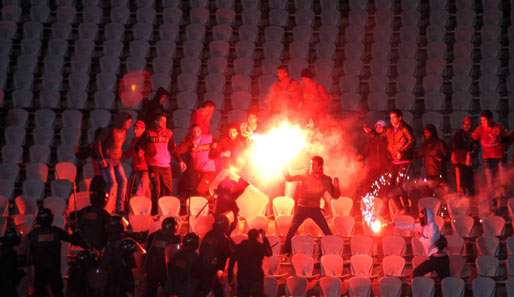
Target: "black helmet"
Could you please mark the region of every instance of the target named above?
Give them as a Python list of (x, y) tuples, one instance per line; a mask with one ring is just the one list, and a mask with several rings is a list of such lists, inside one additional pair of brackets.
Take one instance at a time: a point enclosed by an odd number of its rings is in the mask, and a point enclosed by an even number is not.
[(6, 245), (7, 246), (15, 246), (19, 244), (21, 240), (21, 238), (17, 231), (14, 227), (11, 227), (6, 230), (3, 238), (2, 239), (2, 244)]
[(220, 215), (216, 217), (213, 227), (214, 230), (222, 231), (226, 233), (226, 230), (227, 232), (229, 226), (229, 222), (228, 218), (224, 215)]
[(128, 253), (133, 253), (137, 251), (138, 247), (137, 248), (137, 244), (134, 239), (128, 238), (124, 238), (120, 243), (120, 247), (123, 252)]
[(174, 234), (176, 230), (177, 223), (174, 217), (166, 217), (162, 222), (161, 226), (162, 230), (167, 231), (165, 232), (170, 232)]
[(105, 189), (107, 189), (107, 185), (105, 181), (102, 176), (96, 175), (98, 176), (93, 177), (93, 178), (90, 185), (90, 197), (91, 205), (96, 206), (94, 207), (104, 208), (108, 198), (109, 198), (109, 192)]
[(53, 214), (51, 210), (47, 208), (40, 208), (37, 215), (36, 219), (36, 223), (41, 226), (47, 227), (52, 225), (53, 219)]
[(194, 233), (189, 233), (185, 235), (183, 239), (183, 244), (184, 248), (192, 250), (197, 250), (199, 246), (199, 236)]

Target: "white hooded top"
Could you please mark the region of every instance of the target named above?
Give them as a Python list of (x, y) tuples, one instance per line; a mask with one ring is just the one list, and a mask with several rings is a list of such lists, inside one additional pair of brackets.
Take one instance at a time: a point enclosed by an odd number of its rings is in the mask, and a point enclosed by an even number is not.
[(436, 224), (434, 215), (430, 209), (426, 208), (425, 207), (426, 219), (427, 224), (423, 226), (419, 223), (415, 224), (396, 224), (395, 227), (399, 229), (409, 229), (417, 231), (420, 235), (419, 240), (423, 246), (425, 252), (428, 257), (438, 252), (438, 248), (434, 245), (440, 237), (440, 231), (438, 225)]

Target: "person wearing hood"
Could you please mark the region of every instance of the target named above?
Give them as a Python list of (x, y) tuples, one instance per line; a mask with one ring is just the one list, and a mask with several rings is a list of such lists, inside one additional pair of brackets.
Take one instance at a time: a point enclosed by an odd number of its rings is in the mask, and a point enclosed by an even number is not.
[(413, 273), (414, 277), (418, 276), (422, 276), (430, 272), (436, 272), (438, 276), (442, 279), (449, 276), (450, 272), (449, 263), (449, 258), (445, 251), (447, 244), (445, 237), (441, 234), (438, 226), (435, 221), (435, 216), (430, 208), (424, 208), (420, 214), (420, 223), (412, 224), (406, 224), (396, 223), (395, 226), (397, 229), (408, 230), (413, 230), (417, 233), (417, 237), (422, 246), (425, 253), (428, 259), (415, 268)]
[(424, 141), (418, 153), (418, 154), (423, 160), (423, 166), (427, 180), (435, 185), (439, 185), (444, 180), (445, 170), (444, 163), (447, 158), (448, 150), (446, 145), (438, 136), (437, 130), (435, 126), (429, 123), (423, 130)]

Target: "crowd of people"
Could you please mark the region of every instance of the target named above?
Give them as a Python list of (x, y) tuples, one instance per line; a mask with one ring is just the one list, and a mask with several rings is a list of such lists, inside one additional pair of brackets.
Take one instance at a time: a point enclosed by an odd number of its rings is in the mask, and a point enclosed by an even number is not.
[[(127, 296), (136, 290), (132, 270), (136, 264), (134, 254), (146, 250), (142, 267), (146, 276), (145, 296), (157, 296), (159, 286), (169, 294), (183, 296), (206, 296), (211, 292), (216, 296), (224, 296), (222, 276), (228, 260), (228, 283), (234, 282), (234, 265), (238, 263), (237, 278), (237, 296), (263, 296), (264, 273), (262, 269), (263, 258), (271, 255), (271, 247), (263, 230), (249, 229), (248, 239), (235, 246), (230, 236), (236, 223), (230, 223), (225, 214), (230, 211), (237, 217), (236, 199), (249, 184), (246, 180), (228, 175), (213, 189), (212, 182), (222, 171), (239, 162), (239, 155), (252, 140), (252, 135), (262, 128), (259, 119), (263, 114), (251, 109), (243, 123), (229, 123), (219, 139), (212, 137), (210, 123), (216, 108), (212, 101), (206, 101), (191, 115), (190, 131), (183, 141), (177, 144), (161, 98), (145, 102), (134, 124), (130, 114), (122, 111), (115, 116), (111, 125), (98, 131), (90, 150), (97, 173), (90, 186), (91, 204), (69, 217), (66, 231), (52, 225), (53, 215), (49, 209), (39, 208), (34, 228), (27, 236), (28, 253), (24, 263), (34, 265), (34, 296), (47, 296), (49, 289), (53, 296), (63, 296), (63, 282), (61, 272), (61, 242), (65, 241), (84, 248), (76, 257), (69, 273), (67, 291), (68, 296)], [(507, 167), (507, 148), (514, 138), (500, 123), (495, 122), (490, 111), (481, 112), (479, 125), (474, 128), (472, 118), (464, 117), (461, 129), (455, 132), (448, 144), (439, 136), (436, 127), (430, 124), (423, 128), (423, 143), (417, 147), (413, 130), (404, 120), (401, 110), (392, 110), (389, 114), (390, 125), (380, 118), (372, 129), (364, 125), (362, 136), (366, 138), (366, 149), (360, 150), (368, 171), (366, 181), (362, 187), (362, 193), (378, 178), (386, 174), (390, 182), (382, 194), (390, 199), (389, 213), (413, 212), (413, 204), (409, 186), (410, 170), (415, 159), (421, 159), (428, 195), (439, 195), (441, 191), (448, 191), (448, 164), (454, 169), (455, 191), (468, 195), (476, 194), (475, 180), (477, 154), (481, 154), (487, 185), (492, 186), (503, 168)], [(134, 195), (152, 197), (152, 215), (158, 215), (158, 198), (172, 194), (184, 199), (194, 195), (215, 196), (218, 201), (213, 212), (215, 219), (212, 229), (201, 240), (194, 232), (180, 236), (175, 218), (164, 218), (160, 230), (148, 235), (128, 232), (123, 217), (129, 212), (128, 199)], [(290, 78), (286, 66), (277, 68), (277, 82), (272, 85), (266, 97), (267, 111), (311, 124), (325, 118), (330, 104), (330, 96), (309, 70), (304, 70), (299, 81)], [(338, 178), (324, 175), (324, 159), (320, 156), (311, 156), (308, 172), (297, 176), (284, 172), (285, 181), (298, 183), (294, 197), (295, 205), (292, 221), (283, 246), (283, 253), (291, 254), (291, 239), (305, 220), (311, 218), (327, 236), (332, 233), (319, 204), (327, 192), (335, 200), (342, 194)], [(422, 275), (431, 270), (443, 277), (448, 275), (448, 259), (444, 252), (446, 243), (433, 219), (434, 214), (426, 209), (421, 211), (420, 224), (395, 227), (416, 229), (427, 239), (424, 245), (429, 259), (414, 271), (414, 275)], [(11, 225), (2, 237), (0, 255), (0, 293), (17, 297), (16, 286), (24, 276), (17, 255), (20, 236)], [(122, 163), (124, 159), (131, 159), (132, 173), (127, 178)], [(124, 146), (132, 126), (134, 135), (125, 151)], [(179, 181), (174, 183), (173, 171), (181, 173)]]

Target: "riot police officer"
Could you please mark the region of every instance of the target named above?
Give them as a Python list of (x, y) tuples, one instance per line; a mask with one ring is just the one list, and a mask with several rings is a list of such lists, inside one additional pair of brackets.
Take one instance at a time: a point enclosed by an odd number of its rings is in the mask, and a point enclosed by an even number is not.
[(106, 191), (106, 183), (101, 176), (95, 176), (92, 180), (90, 188), (90, 199), (91, 205), (80, 210), (78, 216), (78, 227), (79, 233), (82, 239), (87, 245), (91, 249), (101, 250), (105, 247), (107, 239), (107, 234), (106, 227), (109, 222), (110, 216), (108, 212), (104, 208), (110, 193)]
[(167, 258), (166, 251), (176, 250), (180, 242), (180, 237), (175, 234), (177, 224), (175, 218), (169, 217), (164, 219), (161, 225), (161, 229), (149, 235), (146, 246), (147, 253), (144, 267), (147, 279), (147, 291), (146, 295), (149, 297), (156, 297), (159, 285), (164, 286), (166, 281), (167, 273)]
[(189, 233), (184, 236), (182, 246), (172, 258), (169, 268), (168, 287), (168, 293), (182, 297), (194, 297), (198, 296), (202, 267), (199, 255), (198, 255), (197, 250), (199, 246), (199, 237), (194, 233)]
[(15, 228), (8, 228), (4, 235), (0, 240), (0, 296), (17, 297), (17, 287), (21, 279), (24, 275), (24, 272), (19, 268), (18, 255), (15, 249), (16, 246), (20, 243), (21, 239)]
[(212, 290), (215, 296), (219, 297), (223, 296), (223, 285), (218, 275), (223, 273), (227, 261), (234, 249), (234, 245), (231, 239), (226, 234), (229, 227), (229, 222), (226, 216), (224, 215), (216, 217), (212, 230), (207, 233), (202, 242), (200, 248), (200, 256), (203, 268), (202, 272), (201, 291), (201, 296), (205, 296)]
[(28, 234), (29, 242), (29, 256), (35, 269), (34, 292), (34, 297), (48, 296), (47, 288), (49, 288), (54, 297), (63, 297), (63, 283), (61, 273), (61, 241), (65, 241), (78, 245), (82, 245), (80, 241), (76, 238), (71, 236), (62, 229), (52, 226), (53, 219), (53, 215), (50, 209), (46, 208), (41, 208), (38, 212), (36, 219), (37, 226)]

